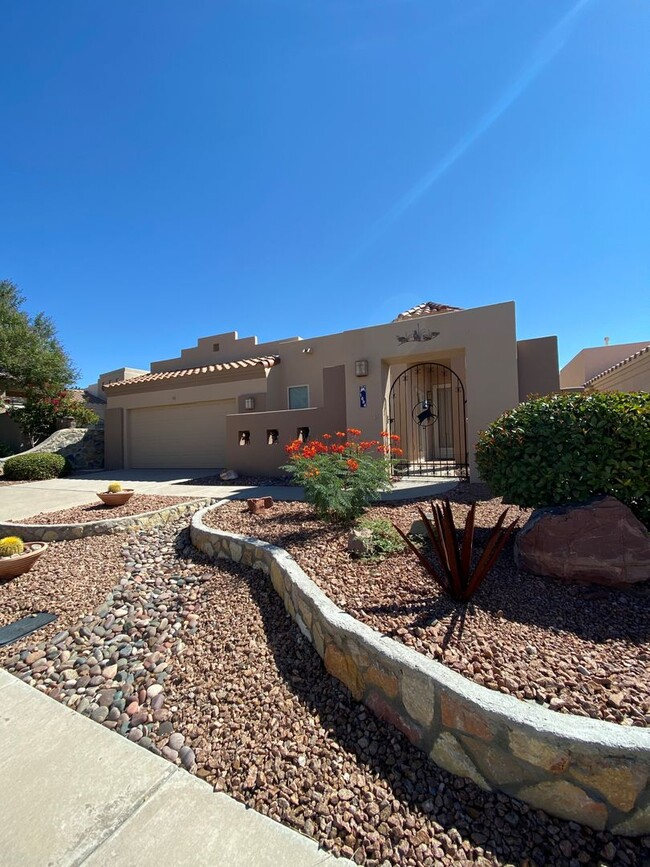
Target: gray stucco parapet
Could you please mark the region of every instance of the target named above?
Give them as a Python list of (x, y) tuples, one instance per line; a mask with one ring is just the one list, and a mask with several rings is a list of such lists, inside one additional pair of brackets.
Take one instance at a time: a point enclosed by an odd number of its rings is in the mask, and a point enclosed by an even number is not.
[(588, 825), (630, 835), (650, 834), (650, 730), (561, 713), (486, 688), (363, 624), (336, 606), (285, 550), (253, 538), (222, 531), (205, 525), (203, 515), (227, 501), (197, 511), (191, 520), (191, 543), (211, 556), (228, 558), (263, 569), (269, 575), (288, 612), (324, 660), (327, 670), (345, 684), (356, 698), (364, 702), (379, 716), (396, 726), (437, 764), (457, 775), (469, 777), (484, 788), (503, 791), (550, 813)]
[(133, 529), (159, 525), (176, 518), (193, 512), (214, 502), (214, 498), (197, 498), (190, 501), (174, 504), (161, 509), (122, 517), (84, 523), (64, 524), (22, 524), (18, 522), (0, 522), (0, 535), (17, 535), (25, 541), (63, 541), (94, 536), (113, 534)]

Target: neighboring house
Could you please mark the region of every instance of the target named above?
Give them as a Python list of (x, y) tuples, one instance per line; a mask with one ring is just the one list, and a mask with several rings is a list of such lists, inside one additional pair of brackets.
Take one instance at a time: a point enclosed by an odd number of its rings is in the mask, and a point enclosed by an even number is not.
[(650, 391), (650, 340), (645, 342), (600, 346), (581, 350), (560, 372), (560, 385), (562, 389), (577, 389), (588, 387), (598, 391)]
[(516, 341), (514, 302), (464, 310), (428, 302), (403, 313), (390, 323), (306, 340), (297, 337), (258, 345), (256, 337), (239, 338), (235, 331), (201, 338), (194, 348), (182, 350), (180, 357), (152, 363), (150, 372), (133, 371), (114, 382), (108, 373), (100, 377), (107, 400), (105, 416), (106, 467), (232, 468), (244, 474), (280, 474), (279, 467), (288, 460), (283, 447), (296, 438), (306, 440), (349, 428), (361, 429), (365, 438), (376, 439), (383, 430), (398, 434), (405, 452), (400, 471), (416, 475), (474, 475), (473, 447), (482, 428), (531, 393), (548, 393), (559, 389), (556, 337)]

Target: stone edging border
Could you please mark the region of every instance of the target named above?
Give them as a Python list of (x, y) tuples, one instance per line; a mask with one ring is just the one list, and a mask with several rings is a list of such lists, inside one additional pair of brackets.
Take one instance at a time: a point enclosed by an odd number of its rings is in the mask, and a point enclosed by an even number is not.
[(228, 501), (223, 500), (194, 514), (190, 528), (192, 544), (210, 557), (233, 560), (269, 575), (290, 616), (323, 659), (326, 669), (381, 718), (395, 726), (436, 764), (456, 775), (469, 778), (483, 789), (501, 791), (558, 817), (625, 836), (640, 836), (650, 833), (650, 730), (558, 713), (482, 686), (380, 633), (343, 612), (312, 581), (285, 550), (251, 537), (228, 533), (204, 525), (203, 515)]
[(198, 509), (206, 507), (215, 502), (214, 498), (206, 497), (170, 505), (158, 510), (115, 518), (83, 523), (63, 524), (21, 524), (17, 522), (0, 522), (0, 535), (17, 535), (25, 541), (41, 541), (48, 542), (70, 540), (94, 536), (114, 534), (137, 528), (144, 528), (161, 525), (178, 517), (194, 513)]

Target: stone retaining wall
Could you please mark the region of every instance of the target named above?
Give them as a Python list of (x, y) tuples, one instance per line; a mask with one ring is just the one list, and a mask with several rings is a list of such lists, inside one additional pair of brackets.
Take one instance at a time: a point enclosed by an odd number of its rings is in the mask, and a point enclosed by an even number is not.
[(175, 504), (159, 510), (116, 518), (84, 523), (68, 524), (40, 524), (0, 523), (0, 536), (16, 535), (25, 541), (40, 541), (49, 542), (75, 539), (92, 536), (113, 534), (133, 529), (140, 529), (161, 525), (182, 516), (194, 513), (196, 510), (214, 503), (214, 498), (200, 498), (186, 502)]
[[(104, 462), (104, 429), (102, 424), (88, 428), (66, 428), (57, 431), (41, 443), (31, 449), (21, 452), (20, 455), (39, 453), (58, 453), (67, 459), (73, 470), (98, 470), (103, 468)], [(0, 459), (0, 470), (4, 463), (8, 458)]]
[(368, 627), (341, 611), (317, 586), (283, 549), (250, 537), (226, 533), (206, 526), (202, 519), (207, 509), (195, 513), (190, 526), (193, 545), (211, 557), (229, 559), (267, 573), (291, 617), (325, 662), (325, 668), (380, 717), (396, 727), (439, 766), (459, 776), (467, 777), (484, 789), (502, 791), (548, 813), (601, 830), (606, 828), (617, 834), (636, 836), (650, 834), (650, 731), (555, 712), (488, 689)]

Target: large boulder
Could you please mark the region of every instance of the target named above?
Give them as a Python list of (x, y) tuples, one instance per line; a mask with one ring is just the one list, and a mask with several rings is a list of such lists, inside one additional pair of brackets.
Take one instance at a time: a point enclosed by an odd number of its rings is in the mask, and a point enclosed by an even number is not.
[(650, 533), (626, 506), (611, 495), (593, 498), (585, 502), (536, 510), (518, 534), (515, 543), (515, 559), (518, 566), (536, 574), (576, 581), (589, 582), (621, 587), (650, 579)]

